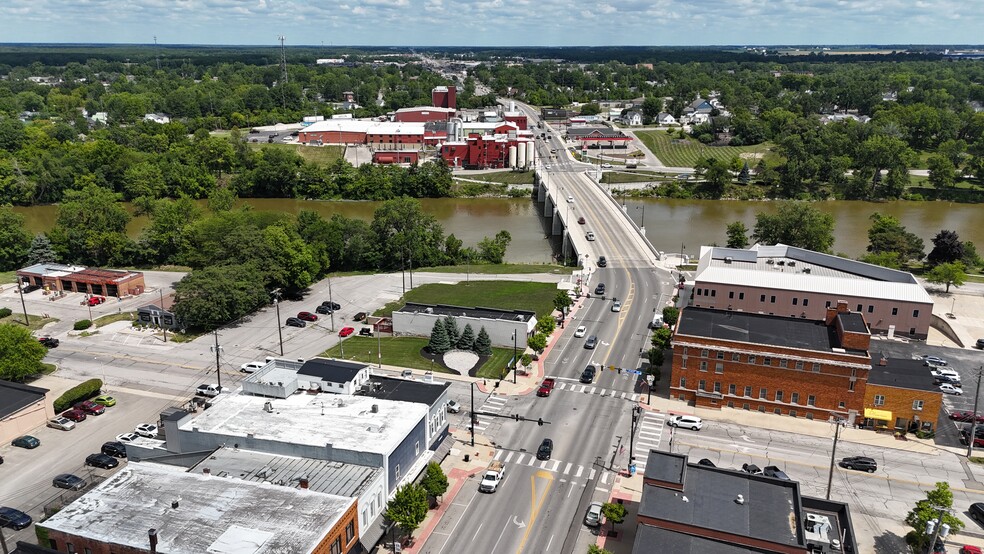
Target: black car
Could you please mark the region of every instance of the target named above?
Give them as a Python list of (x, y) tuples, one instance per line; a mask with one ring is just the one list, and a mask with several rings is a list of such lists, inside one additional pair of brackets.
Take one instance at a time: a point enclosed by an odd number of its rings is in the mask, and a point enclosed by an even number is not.
[(984, 349), (984, 338), (980, 339), (977, 339), (976, 343), (976, 347), (980, 349)]
[(329, 306), (325, 305), (321, 305), (316, 308), (316, 313), (326, 315), (331, 314), (334, 312), (333, 311)]
[(368, 315), (366, 312), (358, 312), (353, 318), (353, 320), (358, 321), (362, 321), (366, 319)]
[(0, 506), (0, 527), (4, 527), (16, 530), (20, 530), (30, 526), (33, 522), (32, 518), (24, 512), (10, 507)]
[(763, 473), (761, 469), (757, 465), (746, 463), (742, 465), (742, 471), (754, 475), (758, 475)]
[(716, 466), (711, 460), (704, 458), (697, 462), (698, 465), (708, 467), (716, 467)]
[(125, 445), (121, 442), (115, 441), (111, 441), (103, 444), (100, 451), (104, 454), (118, 458), (126, 458), (127, 456)]
[(549, 460), (552, 454), (553, 444), (551, 439), (545, 438), (542, 442), (540, 446), (538, 447), (536, 457), (540, 460)]
[(857, 456), (843, 458), (839, 463), (840, 466), (845, 468), (872, 473), (877, 470), (877, 464), (875, 460), (869, 457), (858, 456)]
[(50, 337), (39, 337), (39, 343), (48, 348), (54, 348), (59, 346), (59, 339), (54, 338)]
[(770, 465), (763, 468), (763, 474), (767, 477), (783, 480), (791, 480), (787, 474), (776, 466)]
[(85, 465), (105, 469), (113, 469), (119, 465), (119, 461), (112, 456), (102, 453), (95, 453), (88, 456), (85, 461)]
[(580, 383), (592, 383), (594, 379), (595, 375), (595, 370), (594, 366), (587, 366), (583, 372), (580, 378)]
[(978, 522), (979, 524), (984, 525), (984, 503), (978, 502), (971, 505), (968, 511), (971, 518)]
[(338, 303), (330, 301), (324, 301), (321, 306), (325, 306), (332, 310), (336, 311), (341, 309), (341, 307)]
[(596, 287), (594, 293), (597, 295), (604, 295), (606, 290), (606, 287), (604, 283), (599, 283)]
[(605, 256), (600, 256), (597, 263), (598, 267), (607, 267), (607, 260)]
[(86, 486), (86, 481), (72, 474), (59, 474), (52, 481), (53, 486), (60, 488), (78, 491)]
[(370, 337), (374, 336), (373, 333), (373, 329), (370, 327), (362, 327), (359, 331), (359, 335), (362, 336), (366, 336)]
[(288, 317), (285, 323), (288, 326), (302, 328), (306, 327), (306, 322), (296, 317)]

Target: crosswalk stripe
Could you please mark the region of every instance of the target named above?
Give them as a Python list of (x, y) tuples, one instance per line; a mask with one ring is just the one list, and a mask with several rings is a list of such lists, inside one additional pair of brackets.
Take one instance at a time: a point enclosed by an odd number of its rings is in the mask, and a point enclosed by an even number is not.
[(508, 463), (511, 459), (515, 453), (511, 451), (509, 452), (508, 452), (504, 461), (504, 463)]
[(606, 394), (607, 390), (607, 389), (602, 388), (599, 394), (601, 395), (599, 396), (604, 396)]
[(532, 467), (537, 460), (535, 456), (531, 456), (531, 457), (528, 463), (526, 464), (531, 467)]
[(590, 390), (589, 394), (594, 394), (596, 389), (596, 387), (592, 387)]
[[(517, 457), (515, 461), (516, 464), (520, 464), (524, 456), (525, 455), (521, 453), (517, 453)], [(508, 462), (510, 458), (507, 458), (506, 462)], [(515, 454), (511, 452), (510, 454), (511, 454)], [(511, 459), (511, 455), (510, 456)]]
[(503, 451), (501, 450), (497, 450), (495, 456), (492, 458), (495, 460), (499, 460), (503, 453)]
[(556, 472), (558, 469), (561, 462), (559, 460), (555, 460), (553, 466), (549, 471), (554, 472)]
[(572, 463), (568, 463), (563, 472), (565, 475), (570, 473), (569, 472), (573, 465)]
[(596, 471), (596, 470), (592, 468), (590, 471), (588, 478), (588, 480), (592, 480), (594, 478)]
[(580, 478), (583, 472), (584, 468), (583, 466), (579, 465), (576, 474), (573, 476), (576, 478)]
[(607, 484), (608, 482), (608, 478), (609, 474), (607, 472), (602, 474), (601, 481), (602, 484)]
[(501, 403), (506, 403), (507, 399), (503, 397), (499, 397), (493, 396), (487, 399), (486, 402)]

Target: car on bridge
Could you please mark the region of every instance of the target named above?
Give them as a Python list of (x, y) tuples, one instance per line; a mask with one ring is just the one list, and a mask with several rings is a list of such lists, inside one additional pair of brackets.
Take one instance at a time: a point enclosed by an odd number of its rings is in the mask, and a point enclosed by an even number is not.
[(586, 240), (590, 241), (594, 241), (596, 237), (593, 231), (588, 231), (586, 234)]

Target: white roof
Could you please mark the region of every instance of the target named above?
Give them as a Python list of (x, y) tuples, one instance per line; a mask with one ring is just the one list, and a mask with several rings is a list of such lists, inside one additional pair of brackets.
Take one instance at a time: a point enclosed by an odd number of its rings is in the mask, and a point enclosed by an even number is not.
[(425, 123), (421, 122), (397, 122), (349, 119), (333, 119), (317, 122), (304, 129), (304, 133), (327, 132), (348, 132), (374, 134), (424, 135)]
[[(295, 394), (285, 399), (276, 399), (242, 394), (222, 395), (224, 400), (180, 426), (180, 430), (219, 434), (228, 436), (245, 437), (250, 434), (257, 439), (320, 447), (330, 444), (334, 449), (376, 453), (386, 455), (393, 451), (428, 414), (428, 406), (418, 403), (384, 400), (371, 397), (321, 393), (316, 395)], [(273, 412), (264, 411), (265, 402), (271, 402)]]
[(173, 554), (225, 553), (240, 554), (311, 553), (352, 505), (356, 499), (283, 486), (204, 475), (147, 463), (131, 462), (110, 478), (44, 522), (46, 528), (143, 551), (149, 548), (148, 529), (157, 529), (158, 551)]
[(456, 111), (455, 109), (439, 107), (425, 106), (417, 106), (415, 107), (410, 107), (398, 109), (395, 113), (420, 112), (432, 112), (455, 113)]

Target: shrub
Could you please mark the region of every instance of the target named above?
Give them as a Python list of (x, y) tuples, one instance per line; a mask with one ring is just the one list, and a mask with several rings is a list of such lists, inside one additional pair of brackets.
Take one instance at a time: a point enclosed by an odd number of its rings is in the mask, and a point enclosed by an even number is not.
[(74, 330), (78, 331), (87, 329), (92, 326), (92, 321), (87, 319), (83, 319), (75, 322), (73, 326)]
[(0, 308), (0, 318), (3, 318), (8, 317), (12, 314), (12, 310), (9, 308)]
[(102, 381), (99, 379), (90, 379), (68, 390), (57, 399), (55, 401), (53, 406), (55, 412), (61, 412), (67, 409), (78, 401), (85, 400), (94, 396), (99, 392), (102, 386)]

